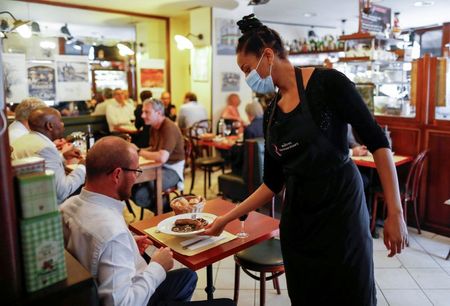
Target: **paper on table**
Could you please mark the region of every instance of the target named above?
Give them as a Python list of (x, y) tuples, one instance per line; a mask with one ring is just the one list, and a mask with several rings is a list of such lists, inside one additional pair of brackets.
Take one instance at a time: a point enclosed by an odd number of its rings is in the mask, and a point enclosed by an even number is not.
[(200, 239), (199, 242), (192, 245), (187, 248), (190, 250), (195, 250), (202, 247), (212, 244), (221, 240), (225, 239), (227, 237), (223, 234), (217, 237), (212, 237), (205, 239)]

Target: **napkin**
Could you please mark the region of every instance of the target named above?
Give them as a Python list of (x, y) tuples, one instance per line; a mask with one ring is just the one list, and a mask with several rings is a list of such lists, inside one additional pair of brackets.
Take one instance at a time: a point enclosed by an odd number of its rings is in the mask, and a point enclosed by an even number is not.
[[(216, 236), (211, 237), (209, 236), (201, 236), (186, 240), (185, 240), (179, 243), (183, 246), (183, 247), (187, 245), (192, 244), (191, 246), (187, 247), (190, 250), (195, 250), (217, 242), (221, 240), (226, 238), (226, 235), (222, 234), (222, 235), (216, 237)], [(194, 244), (191, 243), (196, 243)]]

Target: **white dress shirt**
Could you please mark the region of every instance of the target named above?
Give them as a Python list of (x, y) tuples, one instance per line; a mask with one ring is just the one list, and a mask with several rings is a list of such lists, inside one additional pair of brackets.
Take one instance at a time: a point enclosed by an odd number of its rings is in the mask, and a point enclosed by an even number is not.
[(114, 126), (118, 126), (117, 125), (133, 129), (135, 128), (132, 122), (135, 120), (134, 111), (133, 106), (128, 103), (126, 103), (122, 106), (115, 100), (106, 106), (106, 117), (110, 132), (114, 132)]
[(14, 141), (20, 137), (29, 133), (29, 130), (19, 121), (15, 120), (9, 125), (8, 130), (9, 138), (9, 142), (10, 144)]
[(11, 144), (13, 148), (12, 157), (14, 159), (36, 156), (41, 157), (45, 160), (45, 169), (52, 170), (55, 174), (55, 179), (57, 199), (58, 204), (62, 203), (65, 199), (77, 190), (85, 181), (86, 169), (84, 165), (80, 165), (69, 174), (66, 176), (64, 165), (64, 160), (53, 142), (46, 136), (38, 132), (32, 131), (31, 132), (19, 138)]
[(60, 207), (63, 217), (64, 239), (67, 250), (78, 259), (85, 268), (89, 270), (97, 282), (99, 297), (102, 305), (123, 305), (142, 306), (147, 305), (153, 293), (166, 277), (166, 272), (160, 264), (152, 261), (148, 266), (140, 254), (136, 242), (128, 228), (123, 217), (124, 202), (119, 201), (99, 193), (90, 192), (83, 188), (80, 194), (65, 201)]
[(195, 123), (202, 120), (208, 119), (207, 111), (204, 107), (196, 102), (191, 101), (182, 105), (180, 108), (178, 116), (178, 126), (182, 129), (189, 128)]

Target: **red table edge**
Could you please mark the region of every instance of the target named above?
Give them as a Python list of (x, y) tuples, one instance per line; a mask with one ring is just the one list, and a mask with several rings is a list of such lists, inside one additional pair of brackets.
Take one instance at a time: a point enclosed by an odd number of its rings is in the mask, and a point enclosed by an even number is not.
[[(358, 160), (352, 159), (354, 163), (358, 166), (360, 166), (372, 168), (376, 168), (376, 166), (375, 162), (373, 162), (362, 160)], [(405, 158), (404, 159), (400, 161), (396, 162), (394, 162), (395, 167), (397, 167), (410, 162), (414, 160), (413, 159), (411, 156), (401, 156)]]
[[(217, 262), (236, 253), (254, 245), (260, 242), (277, 236), (279, 232), (279, 228), (277, 227), (270, 232), (262, 235), (235, 248), (236, 249), (221, 252), (219, 256), (214, 256), (214, 259), (203, 261), (200, 263), (191, 263), (186, 261), (187, 258), (191, 259), (197, 256), (201, 256), (200, 258), (205, 256), (204, 252), (215, 252), (219, 251), (227, 243), (232, 243), (234, 240), (226, 242), (226, 243), (192, 256), (187, 256), (173, 251), (173, 258), (194, 271), (205, 267), (209, 265)], [(136, 228), (130, 224), (129, 227), (131, 231), (135, 233), (140, 235), (144, 235), (149, 236), (144, 231)], [(160, 247), (164, 245), (154, 239), (152, 239), (155, 247)], [(142, 220), (133, 223), (133, 225), (149, 221), (147, 220)], [(227, 228), (231, 225), (229, 223), (224, 229), (230, 232)], [(276, 220), (278, 224), (279, 224), (279, 220)], [(240, 222), (237, 219), (233, 221), (236, 221)]]

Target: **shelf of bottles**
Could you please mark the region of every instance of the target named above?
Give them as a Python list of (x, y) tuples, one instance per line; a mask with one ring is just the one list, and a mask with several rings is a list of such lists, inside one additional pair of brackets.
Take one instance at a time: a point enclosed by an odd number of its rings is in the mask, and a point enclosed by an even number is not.
[(415, 118), (415, 103), (416, 99), (412, 97), (416, 90), (412, 90), (411, 81), (416, 78), (416, 66), (409, 62), (401, 62), (397, 61), (393, 62), (381, 61), (352, 61), (350, 62), (340, 62), (335, 64), (334, 68), (342, 72), (352, 81), (356, 84), (357, 88), (371, 111), (374, 115), (383, 116), (393, 116)]

